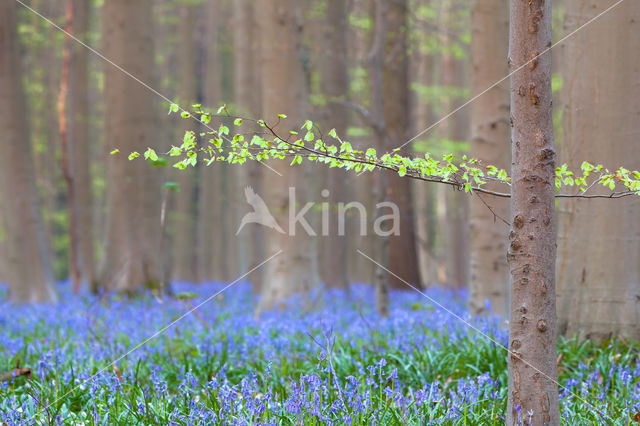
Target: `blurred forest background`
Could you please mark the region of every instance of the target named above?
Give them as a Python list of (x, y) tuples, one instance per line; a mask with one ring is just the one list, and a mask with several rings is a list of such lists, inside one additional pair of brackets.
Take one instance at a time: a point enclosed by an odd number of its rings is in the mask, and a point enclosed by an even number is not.
[[(449, 187), (397, 178), (377, 179), (379, 173), (351, 174), (338, 170), (304, 166), (289, 172), (288, 162), (270, 163), (284, 178), (259, 164), (199, 166), (185, 170), (128, 164), (126, 154), (152, 147), (162, 152), (182, 143), (185, 130), (199, 130), (197, 122), (166, 114), (171, 101), (187, 108), (196, 103), (214, 111), (226, 104), (225, 112), (276, 122), (278, 112), (290, 115), (285, 125), (298, 128), (305, 119), (312, 119), (326, 135), (333, 127), (357, 148), (391, 149), (418, 135), (405, 149), (407, 153), (466, 154), (507, 169), (511, 163), (508, 78), (454, 114), (448, 114), (508, 75), (508, 5), (506, 1), (414, 0), (383, 2), (372, 0), (133, 0), (32, 0), (28, 4), (63, 28), (69, 23), (68, 3), (72, 5), (72, 34), (150, 87), (134, 80), (27, 9), (7, 0), (1, 8), (3, 35), (11, 25), (17, 30), (12, 49), (2, 49), (3, 75), (0, 123), (16, 134), (2, 136), (2, 199), (0, 243), (0, 281), (10, 282), (12, 295), (19, 300), (55, 299), (52, 282), (73, 276), (70, 265), (77, 264), (82, 282), (94, 290), (130, 290), (164, 281), (232, 281), (272, 255), (265, 229), (252, 224), (249, 231), (235, 235), (243, 215), (251, 210), (245, 199), (244, 187), (250, 186), (271, 206), (288, 205), (285, 181), (297, 185), (298, 204), (359, 201), (367, 207), (368, 235), (361, 235), (357, 215), (348, 219), (346, 236), (337, 236), (334, 216), (332, 233), (295, 245), (280, 240), (282, 246), (307, 248), (290, 253), (272, 268), (289, 268), (286, 279), (335, 287), (383, 279), (399, 289), (407, 286), (392, 276), (377, 277), (376, 265), (355, 250), (366, 252), (413, 285), (468, 288), (472, 311), (506, 313), (508, 296), (506, 250), (508, 200), (467, 195)], [(639, 168), (640, 103), (638, 38), (628, 21), (640, 17), (637, 3), (628, 2), (552, 50), (555, 130), (560, 162), (578, 167), (585, 160), (611, 167)], [(637, 331), (640, 225), (637, 200), (603, 201), (558, 201), (558, 303), (561, 327), (573, 320), (593, 323), (590, 332)], [(554, 40), (560, 39), (608, 6), (611, 2), (564, 0), (554, 2)], [(402, 219), (400, 236), (382, 240), (371, 232), (378, 202), (387, 199), (399, 204)], [(279, 275), (266, 267), (247, 276), (257, 293), (266, 285), (265, 278)], [(233, 125), (233, 119), (214, 119), (210, 126)], [(584, 291), (583, 304), (571, 303), (578, 290)], [(69, 53), (68, 80), (64, 80), (65, 51)], [(319, 209), (306, 216), (319, 225)], [(70, 260), (73, 233), (78, 255)], [(68, 90), (62, 110), (59, 106), (61, 90)], [(166, 208), (166, 228), (160, 221)]]

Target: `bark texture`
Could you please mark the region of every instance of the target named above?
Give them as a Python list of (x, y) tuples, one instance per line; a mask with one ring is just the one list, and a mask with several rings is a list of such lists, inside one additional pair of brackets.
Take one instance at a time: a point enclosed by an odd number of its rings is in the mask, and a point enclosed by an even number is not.
[[(105, 138), (107, 151), (117, 147), (122, 151), (120, 155), (109, 156), (107, 167), (107, 192), (108, 212), (105, 249), (101, 265), (101, 283), (107, 290), (134, 292), (143, 285), (158, 286), (161, 277), (159, 265), (160, 217), (161, 188), (158, 170), (140, 162), (127, 161), (127, 153), (133, 151), (144, 152), (147, 147), (158, 147), (156, 109), (157, 100), (153, 94), (134, 80), (111, 65), (105, 65)], [(152, 27), (151, 0), (141, 0), (133, 2), (123, 0), (112, 0), (105, 3), (103, 27), (105, 44), (104, 51), (106, 56), (141, 80), (153, 87), (154, 49)]]
[(4, 275), (10, 286), (10, 298), (19, 302), (43, 302), (54, 301), (56, 297), (53, 286), (53, 275), (47, 254), (43, 225), (36, 188), (33, 157), (28, 127), (24, 92), (21, 79), (19, 44), (17, 33), (16, 2), (0, 2), (0, 127), (3, 131), (0, 135), (0, 197), (3, 201), (0, 205), (6, 239), (7, 258), (2, 262), (6, 269)]
[[(492, 312), (503, 317), (507, 315), (508, 303), (508, 272), (505, 241), (508, 230), (501, 218), (507, 221), (509, 216), (509, 201), (493, 197), (480, 199), (481, 195), (475, 195), (470, 202), (469, 235), (470, 251), (469, 305), (472, 311), (477, 314), (485, 312), (486, 301), (490, 302)], [(508, 11), (503, 0), (474, 0), (471, 4), (471, 53), (473, 68), (471, 75), (471, 89), (473, 97), (508, 74), (507, 62), (509, 21)], [(509, 134), (509, 100), (508, 83), (506, 81), (486, 93), (471, 105), (472, 155), (486, 164), (491, 164), (501, 168), (507, 168), (510, 155)], [(483, 200), (491, 206), (491, 210), (484, 204)]]
[[(640, 51), (640, 2), (625, 2), (589, 26), (589, 30), (578, 33), (562, 45), (563, 107), (563, 132), (559, 161), (579, 170), (583, 160), (602, 165), (610, 169), (622, 166), (634, 170), (640, 169), (640, 129), (637, 124), (640, 113), (640, 87), (637, 78), (640, 72), (640, 63), (635, 52)], [(560, 333), (597, 340), (618, 336), (640, 339), (640, 222), (638, 218), (640, 203), (635, 196), (619, 200), (568, 200), (559, 203), (558, 224), (558, 327)], [(566, 2), (565, 32), (572, 31), (612, 4), (607, 0), (571, 0)]]
[[(553, 131), (551, 85), (551, 53), (547, 52), (511, 76), (512, 166), (511, 231), (509, 237), (508, 257), (512, 286), (509, 329), (508, 386), (507, 425), (518, 425), (518, 414), (524, 419), (532, 412), (531, 425), (556, 425), (560, 423), (558, 401), (556, 354), (555, 261), (556, 256), (554, 197), (555, 157)], [(509, 63), (512, 70), (522, 66), (551, 45), (551, 0), (511, 0)]]
[[(265, 201), (274, 217), (285, 233), (265, 228), (266, 258), (280, 251), (284, 252), (265, 265), (265, 278), (258, 312), (282, 306), (286, 299), (295, 294), (305, 294), (319, 282), (313, 267), (314, 241), (300, 225), (288, 219), (296, 214), (306, 203), (305, 195), (312, 181), (304, 167), (290, 167), (286, 162), (272, 162), (271, 166), (277, 169), (283, 176), (267, 170), (263, 177)], [(306, 116), (307, 97), (303, 65), (302, 44), (303, 21), (299, 2), (294, 0), (258, 0), (256, 4), (262, 40), (261, 53), (261, 62), (264, 78), (262, 85), (262, 101), (263, 116), (268, 123), (276, 123), (278, 114), (285, 113), (289, 117), (278, 125), (277, 133), (288, 136), (290, 129), (299, 130)], [(311, 222), (311, 213), (307, 217)], [(295, 193), (295, 201), (291, 198)]]

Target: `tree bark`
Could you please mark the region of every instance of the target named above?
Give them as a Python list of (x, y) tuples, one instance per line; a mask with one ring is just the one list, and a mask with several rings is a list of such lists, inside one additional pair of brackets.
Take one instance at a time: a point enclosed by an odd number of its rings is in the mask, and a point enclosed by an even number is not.
[[(289, 222), (290, 215), (294, 215), (308, 201), (305, 197), (311, 181), (304, 167), (291, 167), (286, 162), (272, 162), (271, 166), (277, 169), (283, 176), (265, 170), (264, 178), (266, 202), (276, 220), (286, 233), (280, 233), (273, 229), (265, 230), (266, 256), (271, 256), (280, 250), (284, 252), (265, 265), (265, 280), (257, 313), (277, 307), (282, 307), (286, 299), (295, 294), (305, 294), (320, 281), (313, 270), (314, 241), (301, 226)], [(278, 133), (288, 135), (288, 130), (299, 130), (305, 118), (307, 109), (307, 97), (302, 57), (302, 32), (303, 24), (299, 2), (294, 0), (260, 0), (256, 2), (262, 41), (261, 63), (263, 72), (262, 94), (264, 119), (274, 125), (278, 114), (284, 113), (289, 116), (278, 125)], [(295, 190), (295, 200), (291, 200), (291, 190)]]
[[(153, 287), (158, 286), (161, 278), (158, 249), (160, 238), (160, 209), (161, 191), (158, 170), (146, 164), (128, 161), (127, 154), (132, 151), (144, 152), (149, 147), (158, 147), (156, 112), (157, 99), (151, 92), (113, 66), (105, 65), (105, 98), (106, 103), (105, 136), (107, 152), (116, 147), (122, 151), (120, 155), (109, 156), (107, 167), (107, 189), (108, 212), (105, 247), (101, 267), (101, 281), (104, 288), (114, 291), (135, 291), (143, 285)], [(104, 4), (103, 30), (106, 56), (141, 80), (153, 87), (154, 49), (152, 27), (151, 0), (141, 0), (133, 2), (123, 0), (110, 0)]]
[(56, 300), (56, 295), (53, 286), (53, 275), (47, 256), (43, 222), (41, 215), (36, 187), (33, 157), (28, 127), (24, 92), (21, 79), (19, 44), (17, 33), (16, 2), (0, 2), (0, 126), (3, 130), (0, 136), (0, 181), (2, 217), (7, 239), (6, 277), (10, 287), (10, 297), (17, 302), (46, 302)]
[[(613, 169), (622, 166), (632, 170), (640, 169), (640, 154), (638, 118), (640, 114), (640, 87), (636, 80), (640, 67), (637, 55), (630, 52), (640, 52), (640, 3), (627, 1), (589, 26), (589, 30), (577, 34), (562, 45), (563, 109), (563, 129), (560, 159), (578, 170), (584, 160)], [(608, 200), (567, 200), (559, 203), (558, 258), (558, 327), (560, 333), (598, 340), (618, 336), (634, 339), (640, 339), (640, 314), (637, 296), (640, 292), (640, 223), (638, 219), (640, 201), (630, 198), (612, 202)], [(571, 0), (566, 2), (565, 31), (572, 31), (612, 4), (604, 0)]]
[[(58, 96), (57, 106), (60, 142), (61, 162), (61, 167), (62, 173), (66, 186), (66, 199), (69, 233), (69, 271), (74, 293), (79, 293), (81, 284), (81, 275), (78, 260), (78, 241), (77, 216), (74, 179), (70, 163), (69, 158), (73, 149), (68, 142), (68, 134), (67, 125), (69, 80), (71, 60), (72, 39), (67, 35), (63, 51), (63, 56), (60, 88)], [(67, 0), (65, 10), (65, 31), (72, 34), (73, 16), (74, 12), (72, 0)]]
[[(493, 313), (505, 317), (508, 309), (508, 274), (505, 237), (508, 231), (503, 220), (508, 220), (509, 208), (508, 201), (494, 197), (485, 201), (490, 205), (493, 212), (480, 199), (481, 195), (475, 195), (470, 202), (469, 236), (470, 252), (469, 304), (472, 311), (477, 314), (485, 312), (485, 302), (489, 301)], [(471, 75), (471, 86), (472, 96), (477, 95), (508, 74), (507, 62), (509, 21), (508, 12), (504, 0), (474, 0), (471, 4), (471, 53), (473, 68)], [(472, 156), (487, 164), (491, 164), (501, 168), (507, 168), (510, 153), (509, 138), (509, 100), (508, 83), (504, 82), (486, 93), (471, 105)]]
[[(194, 204), (195, 181), (197, 171), (194, 167), (179, 171), (173, 171), (173, 177), (180, 188), (174, 197), (175, 201), (172, 216), (173, 246), (172, 279), (180, 281), (195, 281), (196, 277), (196, 245), (192, 243), (196, 239), (194, 218), (196, 214)], [(191, 110), (191, 105), (195, 104), (197, 95), (196, 90), (196, 56), (195, 31), (198, 6), (192, 4), (184, 3), (179, 7), (180, 15), (180, 22), (178, 32), (180, 41), (177, 45), (179, 62), (177, 93), (180, 105), (187, 110)], [(194, 130), (194, 122), (178, 117), (178, 138), (182, 138), (185, 131)]]
[[(426, 184), (420, 181), (414, 181), (412, 184), (415, 203), (415, 222), (417, 255), (422, 287), (426, 288), (436, 283), (435, 234), (435, 186)], [(433, 35), (422, 21), (414, 24), (411, 30), (415, 35), (414, 44), (410, 48), (414, 53), (409, 56), (410, 81), (419, 85), (432, 85), (434, 81), (434, 62), (433, 54), (427, 51), (428, 42)], [(414, 135), (423, 130), (425, 126), (434, 122), (436, 118), (432, 106), (420, 94), (416, 89), (410, 93), (411, 99), (412, 124), (411, 131)], [(413, 8), (429, 8), (433, 7), (430, 0), (416, 0)]]
[[(237, 111), (241, 115), (256, 118), (259, 114), (261, 100), (259, 95), (260, 87), (258, 74), (255, 70), (255, 66), (259, 61), (255, 28), (256, 20), (253, 0), (235, 0), (233, 4), (233, 17), (235, 29), (233, 33), (234, 51), (234, 95)], [(236, 237), (238, 246), (239, 272), (243, 274), (257, 266), (264, 259), (263, 236), (262, 230), (255, 227), (249, 232), (242, 232)], [(272, 173), (256, 162), (251, 161), (234, 168), (235, 176), (233, 187), (234, 202), (239, 206), (245, 206), (244, 193), (245, 188), (250, 186), (258, 193), (262, 192), (261, 177), (263, 172)], [(251, 282), (253, 293), (259, 293), (262, 286), (263, 269), (259, 269), (251, 273), (247, 278)], [(251, 125), (245, 123), (245, 128)]]
[(512, 287), (510, 314), (508, 371), (509, 377), (507, 415), (507, 424), (517, 424), (519, 415), (524, 422), (532, 411), (531, 425), (559, 424), (556, 354), (555, 265), (556, 254), (554, 200), (555, 158), (553, 131), (551, 85), (551, 53), (547, 52), (537, 58), (533, 59), (551, 45), (551, 0), (511, 0), (509, 63), (512, 71), (526, 65), (511, 76), (512, 166), (511, 231), (509, 237), (508, 257)]
[[(406, 0), (385, 0), (387, 4), (386, 25), (386, 37), (383, 74), (383, 95), (385, 132), (385, 145), (388, 152), (405, 143), (407, 138), (408, 120), (410, 116), (407, 45), (407, 10), (408, 4)], [(410, 181), (395, 174), (387, 176), (387, 199), (397, 204), (400, 212), (400, 234), (389, 236), (389, 269), (412, 285), (419, 286), (420, 280), (416, 244), (416, 236), (414, 223), (413, 200)], [(407, 290), (406, 284), (392, 275), (389, 278), (391, 287)], [(400, 151), (406, 155), (410, 153), (408, 147)]]
[[(94, 243), (92, 179), (90, 171), (91, 158), (90, 153), (89, 120), (88, 50), (83, 46), (73, 42), (69, 81), (71, 121), (69, 139), (69, 155), (74, 187), (74, 199), (77, 221), (77, 231), (78, 259), (83, 280), (88, 283), (93, 291), (97, 290), (96, 285)], [(89, 5), (87, 1), (81, 0), (73, 0), (73, 34), (81, 40), (86, 40), (89, 28)]]
[[(345, 0), (328, 0), (324, 30), (320, 68), (322, 93), (327, 99), (326, 111), (323, 118), (327, 126), (326, 132), (334, 127), (340, 137), (346, 137), (348, 121), (348, 110), (338, 102), (347, 100), (349, 89), (347, 58), (347, 9)], [(347, 269), (347, 250), (348, 242), (347, 237), (338, 235), (339, 221), (337, 205), (341, 202), (347, 203), (348, 185), (347, 172), (336, 168), (327, 170), (327, 188), (330, 192), (328, 197), (329, 209), (329, 228), (327, 238), (324, 245), (324, 264), (322, 269), (325, 286), (346, 289), (349, 284)]]

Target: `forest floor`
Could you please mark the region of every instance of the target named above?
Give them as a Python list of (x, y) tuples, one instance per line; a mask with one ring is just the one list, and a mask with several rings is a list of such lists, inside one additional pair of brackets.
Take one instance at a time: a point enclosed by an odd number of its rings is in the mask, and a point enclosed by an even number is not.
[[(17, 306), (0, 301), (0, 372), (29, 367), (32, 374), (0, 381), (0, 424), (306, 424), (502, 424), (506, 405), (506, 331), (496, 318), (471, 319), (464, 305), (464, 294), (432, 288), (427, 294), (492, 338), (493, 342), (416, 293), (393, 292), (391, 316), (385, 319), (375, 315), (371, 287), (356, 284), (348, 295), (338, 292), (319, 292), (309, 300), (292, 301), (290, 309), (254, 318), (255, 301), (247, 284), (238, 284), (204, 304), (198, 311), (179, 319), (183, 314), (222, 288), (221, 283), (202, 286), (176, 285), (177, 297), (160, 300), (150, 295), (129, 299), (118, 297), (73, 296), (66, 285), (61, 285), (62, 302), (55, 305)], [(599, 345), (572, 340), (559, 341), (561, 413), (566, 424), (632, 424), (640, 420), (640, 343), (616, 340)], [(527, 424), (528, 413), (521, 413), (522, 424)]]

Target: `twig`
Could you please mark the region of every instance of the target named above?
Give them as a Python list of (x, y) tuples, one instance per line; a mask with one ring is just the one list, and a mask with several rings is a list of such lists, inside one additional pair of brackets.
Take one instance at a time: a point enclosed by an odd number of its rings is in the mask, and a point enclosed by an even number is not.
[(31, 375), (31, 369), (29, 368), (15, 368), (15, 369), (5, 372), (1, 372), (0, 375), (0, 382), (10, 381), (17, 377), (24, 376), (30, 377)]

